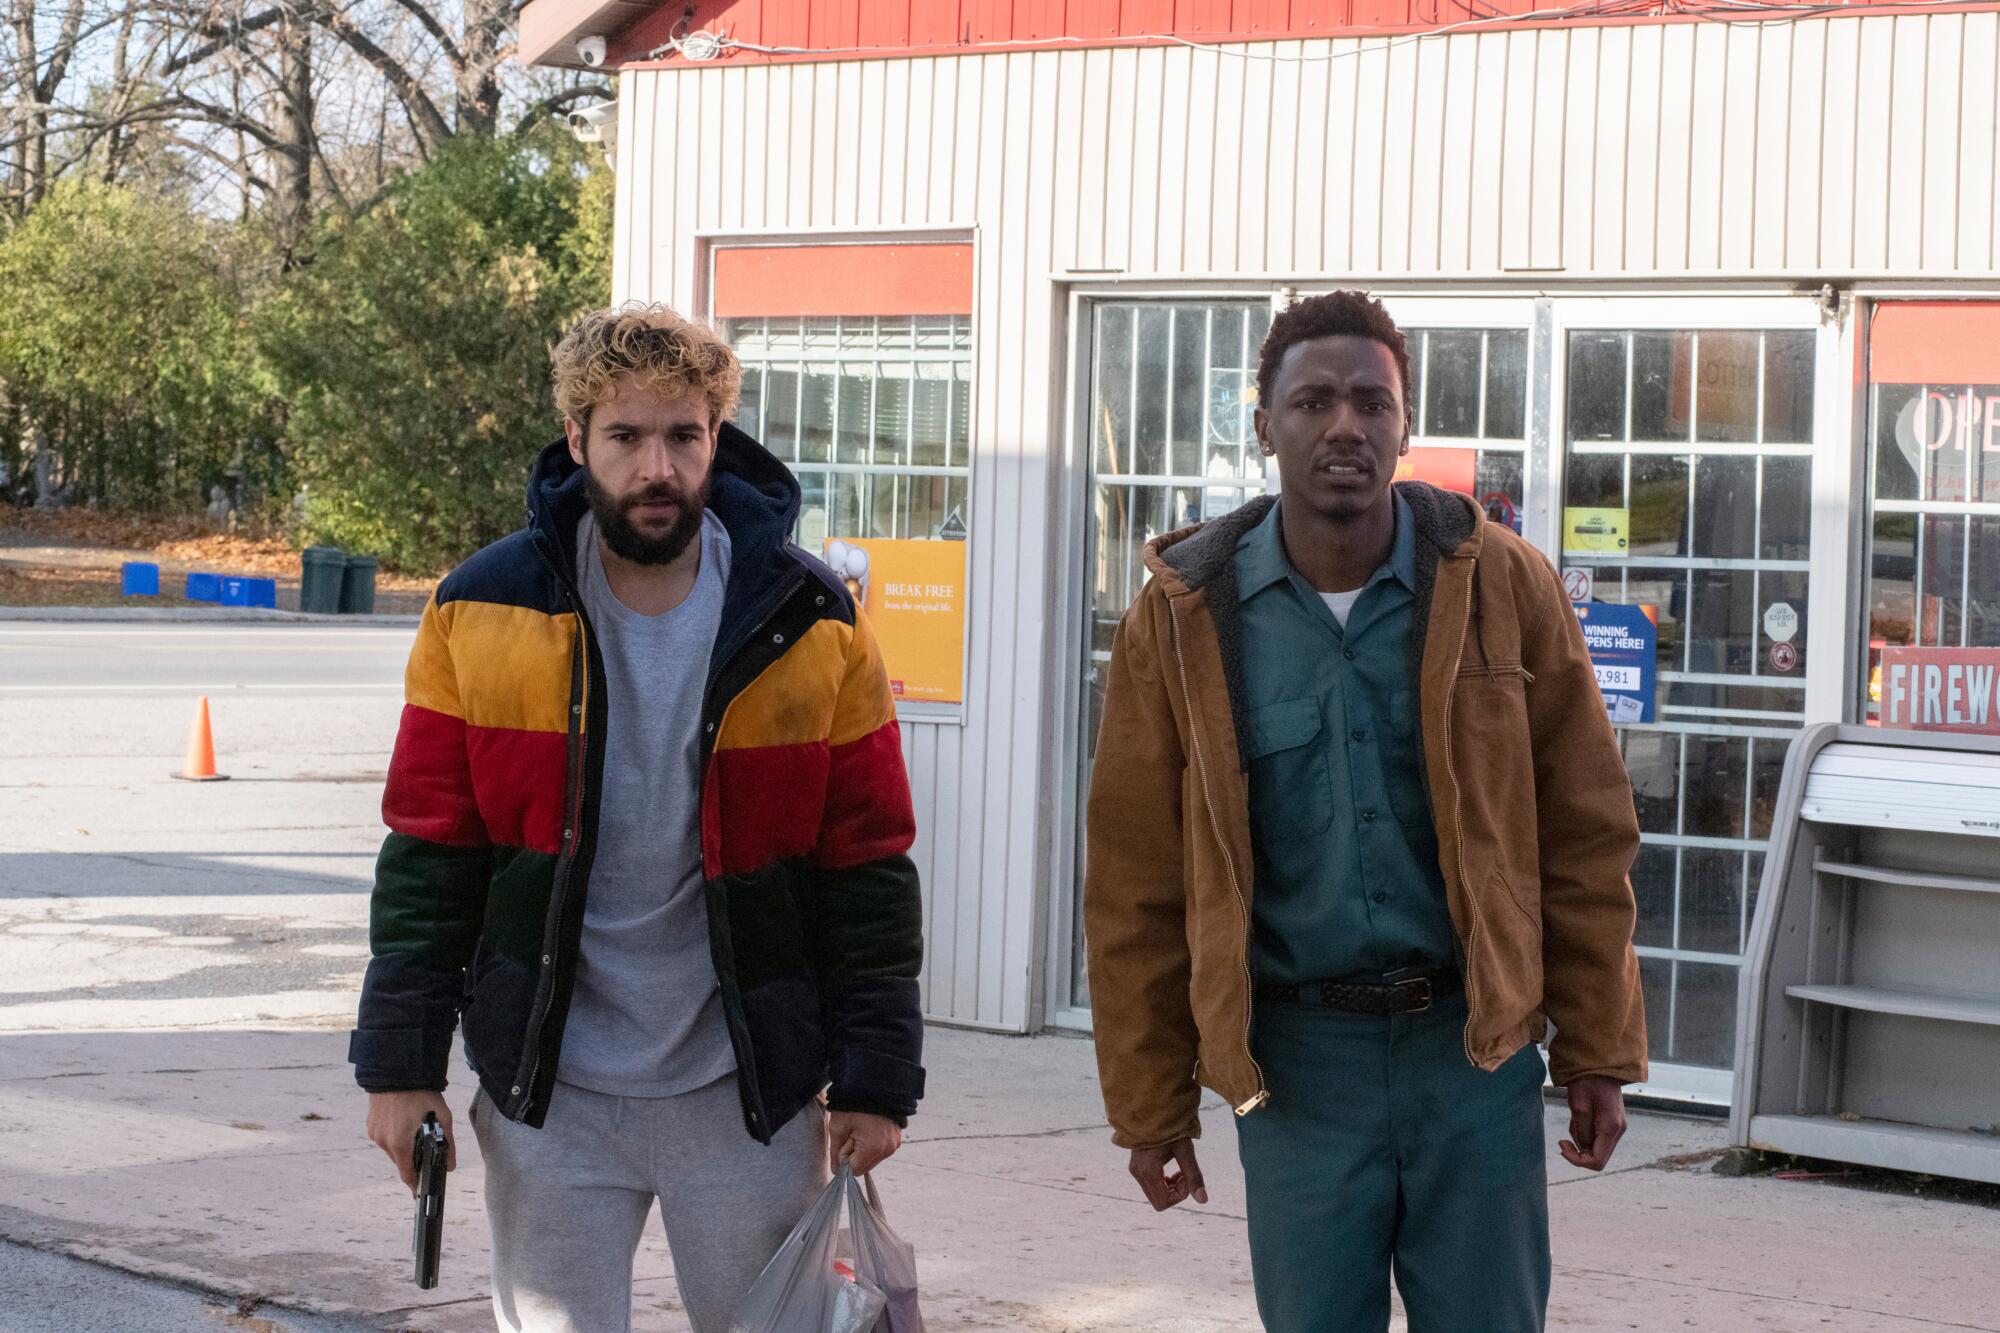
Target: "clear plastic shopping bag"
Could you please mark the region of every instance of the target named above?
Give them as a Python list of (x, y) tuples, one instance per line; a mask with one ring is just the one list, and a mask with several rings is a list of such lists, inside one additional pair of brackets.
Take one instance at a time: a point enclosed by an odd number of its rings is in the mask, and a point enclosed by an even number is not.
[(732, 1321), (730, 1333), (924, 1333), (918, 1308), (913, 1250), (888, 1227), (872, 1180), (863, 1188), (846, 1163), (786, 1239), (752, 1287)]
[(914, 1250), (889, 1227), (872, 1175), (858, 1183), (843, 1165), (842, 1174), (846, 1181), (856, 1275), (884, 1293), (885, 1307), (870, 1333), (926, 1333), (920, 1310)]

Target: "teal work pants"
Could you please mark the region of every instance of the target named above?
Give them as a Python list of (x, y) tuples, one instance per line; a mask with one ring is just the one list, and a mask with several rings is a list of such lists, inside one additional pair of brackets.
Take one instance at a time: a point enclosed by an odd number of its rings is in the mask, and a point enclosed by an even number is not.
[(1391, 1272), (1405, 1305), (1410, 1333), (1539, 1333), (1544, 1324), (1551, 1270), (1542, 1099), (1544, 1067), (1534, 1046), (1524, 1048), (1492, 1074), (1470, 1065), (1463, 1050), (1463, 995), (1441, 1001), (1423, 1014), (1389, 1017), (1344, 1013), (1298, 1002), (1257, 1000), (1252, 1048), (1264, 1072), (1271, 1101), (1236, 1122), (1247, 1188), (1248, 1227), (1257, 1305), (1269, 1333), (1381, 1333), (1389, 1326)]

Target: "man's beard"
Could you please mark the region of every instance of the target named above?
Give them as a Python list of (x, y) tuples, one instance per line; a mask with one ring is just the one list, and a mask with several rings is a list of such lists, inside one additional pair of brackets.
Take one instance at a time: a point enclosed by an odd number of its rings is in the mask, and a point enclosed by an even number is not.
[[(700, 532), (709, 491), (705, 480), (698, 494), (691, 497), (668, 482), (655, 483), (636, 494), (622, 498), (609, 493), (586, 468), (586, 496), (598, 530), (613, 553), (632, 563), (655, 566), (671, 563), (681, 555)], [(677, 506), (673, 524), (662, 536), (646, 536), (630, 518), (630, 510), (638, 505), (662, 500)]]

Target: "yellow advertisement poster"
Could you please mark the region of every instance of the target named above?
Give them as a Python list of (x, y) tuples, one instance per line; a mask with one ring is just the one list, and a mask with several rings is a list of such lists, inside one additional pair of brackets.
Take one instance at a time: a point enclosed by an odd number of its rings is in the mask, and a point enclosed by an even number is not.
[(825, 559), (857, 596), (879, 643), (895, 699), (899, 702), (959, 705), (963, 693), (967, 542), (946, 540), (833, 539), (826, 542)]
[(1562, 546), (1564, 555), (1625, 556), (1628, 552), (1628, 510), (1624, 508), (1565, 508)]

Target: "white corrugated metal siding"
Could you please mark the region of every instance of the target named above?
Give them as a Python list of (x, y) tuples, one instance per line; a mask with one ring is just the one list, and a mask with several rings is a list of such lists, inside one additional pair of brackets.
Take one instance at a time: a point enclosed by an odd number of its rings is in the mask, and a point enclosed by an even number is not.
[(907, 724), (904, 746), (917, 796), (930, 949), (924, 1003), (935, 1018), (1018, 1029), (1034, 1021), (1041, 944), (1036, 895), (1050, 890), (1046, 822), (1069, 815), (1042, 809), (1055, 685), (1043, 679), (1047, 636), (1074, 601), (1049, 586), (1052, 466), (1062, 429), (1060, 277), (1558, 281), (1622, 278), (1989, 277), (1995, 266), (2000, 14), (1988, 12), (1738, 24), (1688, 23), (1255, 44), (1215, 50), (1156, 47), (630, 72), (621, 77), (614, 293), (700, 309), (703, 236), (936, 228), (974, 232), (977, 254), (971, 637), (965, 725)]

